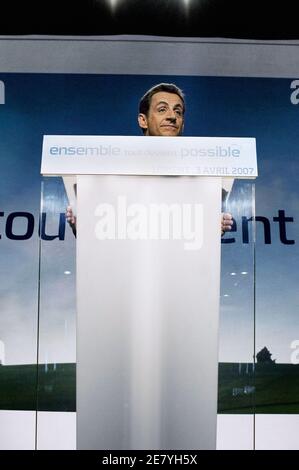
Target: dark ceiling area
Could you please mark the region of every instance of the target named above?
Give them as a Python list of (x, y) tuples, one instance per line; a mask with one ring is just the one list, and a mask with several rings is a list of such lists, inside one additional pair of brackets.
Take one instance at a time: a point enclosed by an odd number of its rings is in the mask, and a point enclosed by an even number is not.
[(7, 0), (5, 8), (0, 16), (0, 35), (7, 35), (118, 35), (122, 34), (188, 37), (215, 37), (249, 39), (299, 39), (299, 0), (230, 0), (71, 0)]

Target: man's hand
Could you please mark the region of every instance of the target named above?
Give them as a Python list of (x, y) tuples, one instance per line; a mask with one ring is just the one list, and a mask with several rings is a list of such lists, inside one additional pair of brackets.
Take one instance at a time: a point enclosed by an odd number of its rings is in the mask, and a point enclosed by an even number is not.
[(71, 206), (67, 206), (66, 213), (66, 219), (72, 230), (75, 236), (76, 236), (76, 217), (74, 214)]
[(223, 236), (226, 231), (230, 231), (232, 227), (233, 223), (233, 218), (231, 214), (229, 213), (222, 213), (221, 216), (221, 236)]

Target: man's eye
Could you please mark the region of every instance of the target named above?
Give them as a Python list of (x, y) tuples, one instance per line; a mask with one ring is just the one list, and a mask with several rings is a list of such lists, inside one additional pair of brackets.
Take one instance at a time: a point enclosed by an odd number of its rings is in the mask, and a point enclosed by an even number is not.
[(158, 112), (163, 112), (167, 109), (164, 107), (160, 108), (159, 107)]
[(181, 117), (182, 115), (182, 111), (177, 109), (176, 112), (177, 115)]

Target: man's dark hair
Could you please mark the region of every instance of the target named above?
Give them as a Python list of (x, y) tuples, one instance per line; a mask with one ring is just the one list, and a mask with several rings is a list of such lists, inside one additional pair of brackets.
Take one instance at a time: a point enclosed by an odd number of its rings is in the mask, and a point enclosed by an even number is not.
[(183, 114), (185, 111), (185, 104), (184, 95), (181, 89), (176, 86), (175, 84), (169, 83), (161, 83), (154, 86), (147, 91), (141, 99), (139, 103), (139, 113), (141, 113), (147, 116), (150, 106), (151, 100), (153, 95), (159, 92), (166, 92), (176, 94), (180, 97), (183, 103)]

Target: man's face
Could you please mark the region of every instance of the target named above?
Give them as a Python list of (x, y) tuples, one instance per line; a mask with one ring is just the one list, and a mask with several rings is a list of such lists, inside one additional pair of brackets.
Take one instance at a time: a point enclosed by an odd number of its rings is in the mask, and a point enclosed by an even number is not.
[(184, 104), (180, 97), (174, 93), (164, 92), (163, 91), (157, 93), (152, 96), (149, 110), (147, 116), (144, 114), (139, 114), (138, 119), (139, 125), (141, 128), (146, 130), (144, 135), (151, 136), (180, 136), (183, 130), (184, 120), (183, 109), (184, 111)]

